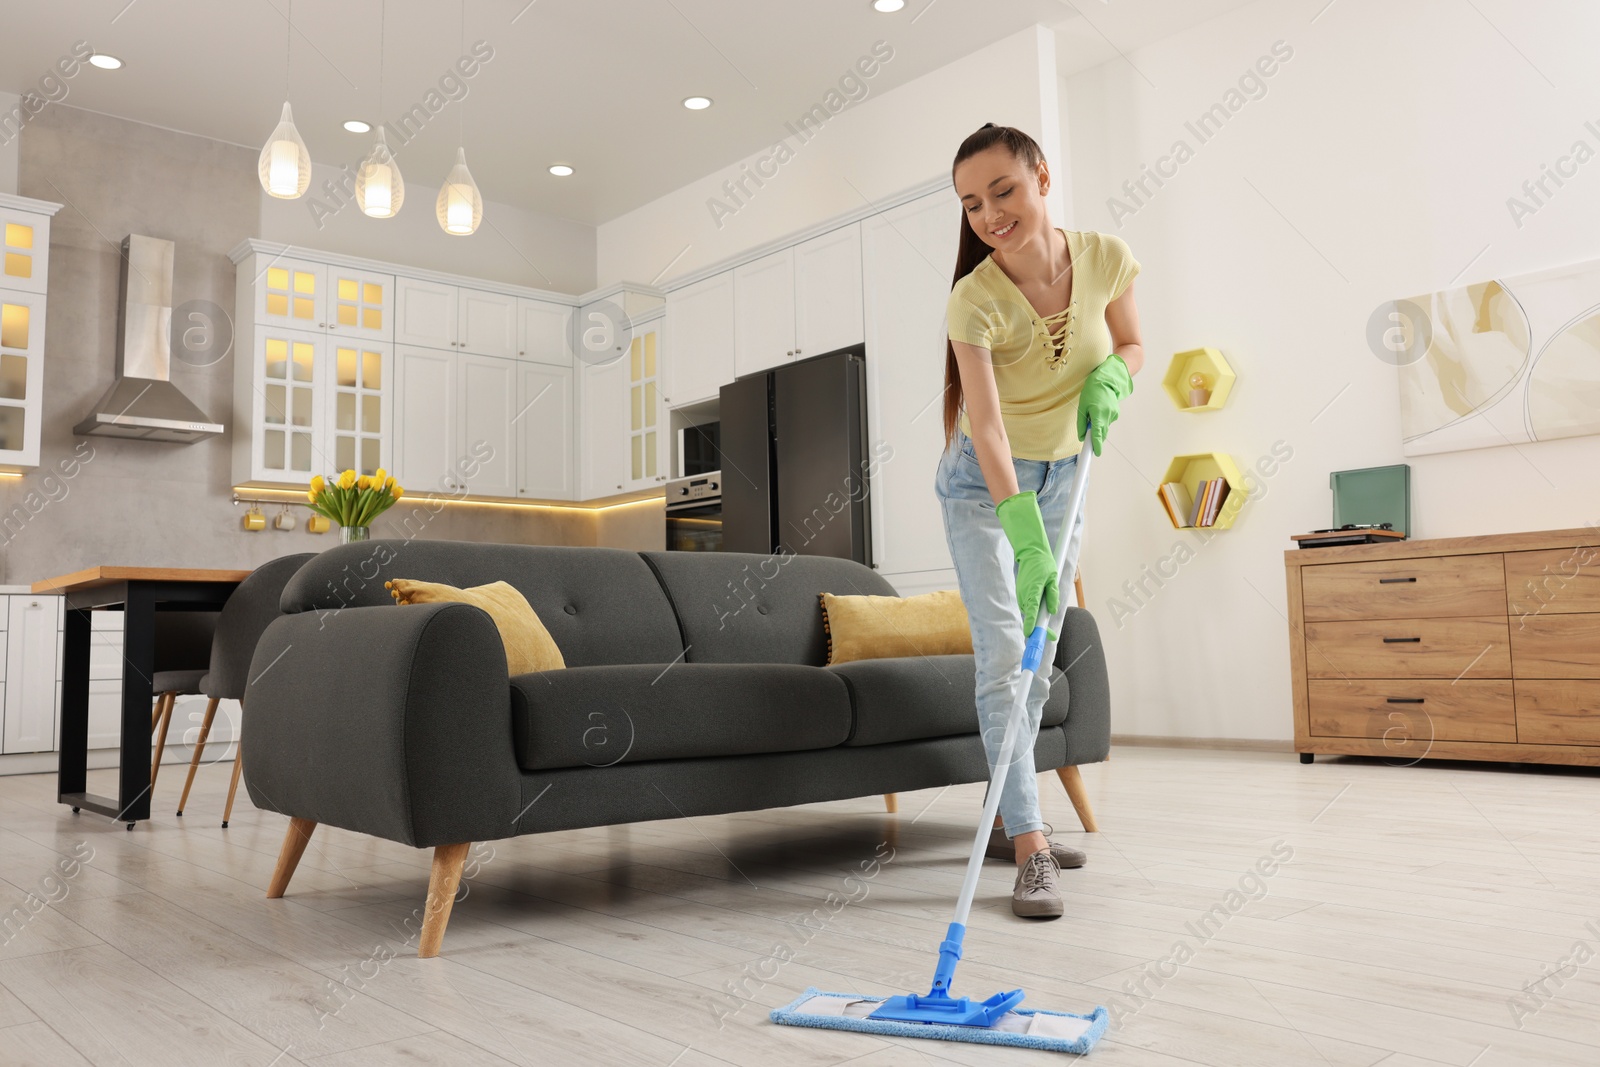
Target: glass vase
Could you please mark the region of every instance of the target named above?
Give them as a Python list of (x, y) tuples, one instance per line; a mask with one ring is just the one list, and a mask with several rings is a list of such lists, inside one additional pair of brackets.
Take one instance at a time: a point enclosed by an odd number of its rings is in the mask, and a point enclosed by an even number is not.
[(340, 544), (369, 541), (370, 537), (370, 526), (341, 526), (340, 531)]

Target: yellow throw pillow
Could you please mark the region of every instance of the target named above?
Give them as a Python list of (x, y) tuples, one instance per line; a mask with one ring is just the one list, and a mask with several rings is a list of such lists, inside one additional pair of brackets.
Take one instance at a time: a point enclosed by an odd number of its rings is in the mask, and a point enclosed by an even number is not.
[(385, 581), (385, 586), (398, 604), (457, 602), (472, 604), (486, 611), (496, 624), (504, 643), (509, 675), (513, 676), (540, 671), (562, 669), (565, 665), (561, 652), (551, 636), (523, 595), (505, 581), (464, 589), (442, 584), (403, 579)]
[(973, 653), (969, 616), (957, 590), (943, 590), (911, 597), (819, 594), (828, 646), (828, 665), (865, 659)]

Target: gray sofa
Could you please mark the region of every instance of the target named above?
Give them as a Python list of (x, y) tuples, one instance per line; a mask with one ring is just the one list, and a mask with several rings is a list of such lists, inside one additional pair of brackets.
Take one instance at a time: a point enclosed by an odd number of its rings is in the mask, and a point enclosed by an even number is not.
[[(467, 847), (473, 842), (571, 828), (768, 808), (984, 780), (988, 774), (976, 728), (971, 654), (860, 661), (828, 667), (818, 593), (896, 595), (888, 581), (860, 563), (824, 557), (659, 552), (433, 541), (380, 540), (335, 547), (316, 556), (292, 578), (254, 656), (241, 730), (245, 783), (255, 805), (292, 818), (269, 895), (281, 895), (313, 829), (319, 822), (436, 851), (420, 955), (436, 955)], [(1087, 828), (1094, 829), (1074, 767), (1106, 758), (1109, 746), (1109, 691), (1098, 631), (1090, 613), (1071, 607), (1065, 619), (1051, 694), (1035, 750), (1038, 770), (1061, 769)], [(387, 578), (411, 578), (465, 587), (504, 579), (524, 594), (561, 649), (567, 669), (509, 678), (499, 633), (487, 613), (465, 604), (394, 605), (383, 584)]]

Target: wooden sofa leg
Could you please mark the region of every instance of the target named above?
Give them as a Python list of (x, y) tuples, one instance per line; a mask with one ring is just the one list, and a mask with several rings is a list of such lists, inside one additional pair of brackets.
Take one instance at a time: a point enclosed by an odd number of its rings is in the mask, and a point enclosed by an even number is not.
[(898, 797), (897, 793), (885, 793), (884, 798), (887, 813), (898, 813)]
[(1086, 832), (1097, 832), (1096, 820), (1077, 766), (1071, 765), (1057, 768), (1057, 774), (1073, 805), (1083, 827)]
[(418, 958), (432, 958), (438, 955), (460, 881), (466, 856), (470, 847), (470, 843), (437, 846), (434, 851), (424, 918), (418, 949)]
[(267, 897), (273, 899), (280, 898), (284, 893), (294, 873), (313, 832), (317, 825), (314, 820), (291, 818), (267, 892)]

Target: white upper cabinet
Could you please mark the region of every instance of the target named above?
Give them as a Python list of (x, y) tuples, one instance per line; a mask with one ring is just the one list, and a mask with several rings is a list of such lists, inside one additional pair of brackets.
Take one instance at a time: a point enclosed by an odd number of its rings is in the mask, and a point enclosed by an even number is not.
[(401, 345), (416, 345), (438, 348), (458, 348), (458, 287), (450, 285), (401, 277), (396, 280), (396, 306), (395, 343)]
[(773, 367), (793, 360), (795, 347), (794, 284), (794, 249), (788, 248), (734, 268), (734, 368), (736, 377)]
[(253, 325), (306, 331), (324, 330), (341, 336), (388, 342), (393, 335), (394, 276), (280, 256), (258, 255), (254, 257)]
[(518, 411), (515, 419), (518, 461), (518, 496), (568, 501), (574, 497), (573, 428), (573, 368), (523, 362), (518, 364)]
[(579, 453), (580, 476), (579, 497), (585, 499), (614, 495), (624, 490), (629, 480), (628, 464), (630, 444), (628, 413), (629, 382), (627, 358), (615, 358), (607, 360), (580, 363), (580, 423), (582, 443)]
[(864, 337), (862, 271), (861, 225), (857, 223), (831, 231), (796, 246), (794, 250), (795, 308), (795, 359), (804, 358), (861, 343)]
[(505, 294), (462, 288), (458, 297), (458, 347), (467, 352), (509, 359), (516, 357), (518, 350), (519, 302), (516, 297)]
[(735, 378), (735, 271), (726, 271), (670, 293), (667, 298), (667, 318), (671, 325), (673, 353), (661, 382), (667, 403), (676, 406), (718, 396), (721, 387)]
[(411, 278), (402, 277), (397, 280), (397, 318), (395, 340), (400, 344), (452, 349), (513, 359), (518, 352), (519, 326), (519, 299), (513, 295)]
[(860, 223), (854, 223), (734, 268), (734, 310), (735, 377), (862, 342), (864, 336)]
[[(235, 365), (235, 432), (236, 460), (242, 457), (247, 466), (234, 470), (237, 481), (307, 482), (312, 475), (332, 473), (325, 431), (324, 406), (328, 338), (323, 331), (286, 329), (271, 325), (258, 325), (253, 332), (249, 366)], [(238, 445), (249, 444), (241, 453)]]
[(525, 361), (571, 367), (573, 363), (572, 343), (569, 332), (574, 314), (574, 308), (563, 305), (523, 298), (518, 301), (518, 334), (517, 357)]
[(0, 197), (0, 288), (44, 294), (47, 287), (51, 212), (47, 213), (12, 206), (21, 198)]
[(394, 336), (395, 276), (335, 266), (329, 266), (326, 275), (327, 297), (327, 329), (335, 336), (387, 342)]

